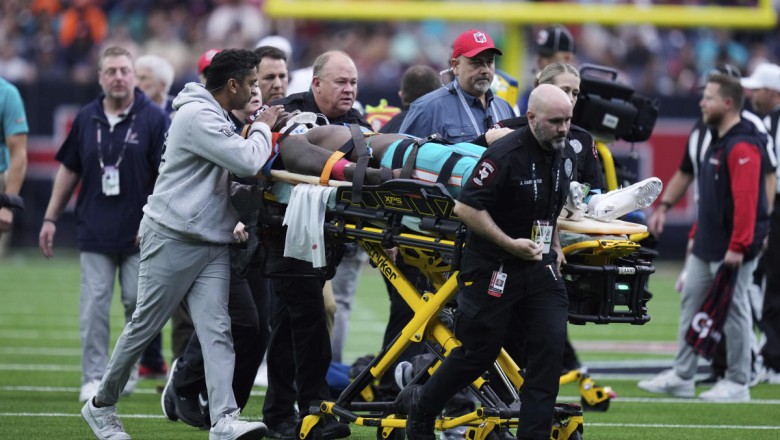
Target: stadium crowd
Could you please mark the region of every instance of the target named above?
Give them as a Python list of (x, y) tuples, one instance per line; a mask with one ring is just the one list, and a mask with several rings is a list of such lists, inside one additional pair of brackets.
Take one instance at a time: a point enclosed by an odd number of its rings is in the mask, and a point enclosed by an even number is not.
[[(196, 330), (197, 357), (206, 365), (197, 387), (186, 396), (176, 375), (169, 375), (161, 404), (165, 417), (210, 430), (210, 439), (294, 438), (301, 418), (312, 412), (311, 403), (328, 397), (326, 371), (331, 359), (339, 359), (343, 341), (331, 346), (333, 313), (328, 310), (325, 277), (310, 257), (284, 254), (282, 261), (303, 277), (272, 279), (250, 311), (251, 345), (237, 337), (228, 284), (242, 277), (231, 265), (237, 258), (226, 251), (250, 239), (239, 220), (258, 213), (255, 176), (277, 159), (273, 151), (298, 125), (279, 126), (276, 113), (297, 111), (326, 116), (329, 125), (351, 124), (354, 148), (337, 158), (327, 153), (326, 167), (337, 180), (358, 173), (361, 131), (372, 126), (354, 106), (360, 87), (397, 82), (410, 66), (448, 67), (454, 78), (411, 103), (398, 132), (423, 138), (437, 132), (452, 141), (470, 143), (482, 136), (491, 148), (474, 157), (473, 172), (466, 172), (454, 211), (469, 229), (454, 333), (462, 342), (423, 386), (417, 384), (389, 393), (407, 413), (406, 436), (411, 439), (433, 439), (434, 419), (441, 413), (457, 415), (450, 406), (452, 396), (491, 366), (507, 337), (523, 342), (509, 354), (523, 361), (529, 392), (522, 392), (518, 438), (548, 438), (561, 372), (582, 368), (566, 335), (567, 294), (560, 268), (564, 259), (555, 226), (574, 180), (585, 177), (578, 163), (590, 159), (591, 175), (602, 176), (592, 136), (581, 142), (568, 137), (581, 79), (573, 61), (554, 58), (576, 52), (577, 62), (613, 66), (637, 91), (651, 95), (698, 95), (706, 84), (701, 106), (705, 123), (717, 128), (711, 151), (723, 148), (750, 156), (730, 160), (729, 167), (751, 205), (719, 205), (733, 190), (724, 184), (702, 196), (700, 205), (714, 212), (744, 208), (740, 242), (717, 221), (701, 222), (689, 265), (702, 260), (698, 278), (690, 278), (684, 296), (702, 299), (714, 265), (726, 251), (726, 265), (741, 269), (733, 310), (744, 318), (726, 328), (730, 342), (745, 339), (728, 359), (729, 369), (701, 399), (719, 401), (750, 400), (751, 371), (757, 354), (747, 337), (753, 324), (747, 316), (746, 294), (768, 226), (776, 162), (766, 129), (777, 139), (777, 117), (761, 134), (742, 118), (743, 89), (780, 92), (780, 85), (755, 72), (747, 86), (739, 71), (707, 75), (725, 63), (751, 73), (780, 58), (775, 32), (740, 32), (712, 29), (662, 29), (651, 26), (572, 26), (571, 33), (560, 27), (529, 26), (525, 31), (529, 45), (526, 73), (541, 72), (527, 99), (526, 119), (505, 124), (518, 116), (513, 106), (490, 88), (502, 55), (499, 26), (464, 31), (438, 20), (415, 23), (338, 23), (270, 19), (262, 14), (262, 0), (183, 1), (33, 0), (4, 2), (0, 19), (0, 76), (14, 83), (32, 83), (45, 79), (83, 84), (98, 82), (104, 93), (82, 110), (56, 159), (62, 163), (40, 233), (41, 249), (50, 258), (56, 223), (78, 180), (82, 179), (81, 196), (113, 202), (132, 193), (118, 179), (127, 143), (151, 145), (138, 177), (140, 198), (128, 223), (121, 253), (132, 267), (127, 295), (139, 297), (110, 360), (105, 352), (95, 365), (85, 365), (81, 388), (82, 414), (98, 438), (129, 439), (117, 415), (116, 404), (134, 378), (136, 361), (184, 301)], [(230, 372), (239, 368), (238, 350), (268, 345), (270, 387), (263, 406), (264, 423), (238, 421), (261, 356), (235, 382)], [(694, 397), (696, 354), (685, 352), (690, 364), (639, 386), (649, 392)], [(162, 60), (171, 64), (177, 81), (188, 83), (171, 105), (182, 117), (169, 117), (170, 77), (153, 94), (131, 87), (137, 76), (155, 79)], [(325, 440), (349, 437), (350, 430), (328, 415), (318, 429)], [(303, 93), (288, 89), (287, 66), (295, 82), (295, 68), (312, 66)], [(94, 269), (93, 253), (105, 256), (108, 251), (85, 246), (80, 234), (82, 267)], [(125, 143), (111, 165), (112, 143), (109, 139), (104, 162), (102, 128)], [(349, 306), (354, 293), (333, 283), (333, 297)], [(140, 54), (161, 57), (141, 75)], [(700, 170), (704, 178), (721, 181), (718, 167)], [(528, 235), (537, 228), (550, 238), (541, 244)], [(711, 229), (720, 233), (715, 247), (703, 239)], [(241, 190), (248, 194), (240, 213), (236, 199)], [(293, 160), (280, 154), (279, 163), (292, 169)], [(154, 100), (162, 109), (139, 111)], [(154, 139), (137, 138), (144, 129), (155, 134)], [(171, 369), (184, 376), (185, 361)], [(238, 188), (238, 177), (248, 179), (248, 187)], [(511, 211), (498, 202), (516, 200)], [(272, 301), (270, 314), (265, 315), (265, 299)], [(698, 311), (698, 304), (688, 304), (686, 313)], [(306, 138), (329, 131), (311, 129)], [(590, 186), (600, 197), (601, 181)], [(264, 101), (272, 109), (255, 113)], [(667, 200), (660, 206), (667, 209), (678, 200)], [(83, 276), (82, 297), (90, 283)], [(85, 313), (82, 326), (94, 320)], [(98, 343), (104, 352), (106, 333)]]
[[(68, 78), (78, 83), (94, 83), (94, 64), (101, 50), (110, 46), (126, 47), (135, 56), (146, 53), (163, 56), (173, 64), (178, 85), (196, 79), (196, 58), (209, 47), (253, 47), (260, 37), (271, 34), (283, 35), (292, 43), (292, 57), (289, 63), (293, 69), (310, 65), (316, 56), (330, 49), (343, 50), (352, 56), (361, 75), (362, 87), (396, 81), (407, 67), (420, 63), (440, 68), (446, 67), (451, 43), (463, 25), (435, 20), (417, 22), (332, 22), (301, 20), (274, 20), (262, 14), (262, 0), (162, 0), (158, 1), (102, 0), (10, 0), (0, 5), (0, 75), (13, 83), (31, 83), (44, 78), (59, 79)], [(623, 72), (627, 81), (644, 95), (694, 95), (702, 85), (703, 76), (718, 64), (731, 63), (745, 72), (752, 72), (754, 65), (763, 61), (776, 62), (780, 56), (780, 47), (777, 28), (765, 31), (706, 28), (662, 28), (649, 25), (605, 26), (589, 24), (569, 27), (577, 42), (579, 62), (611, 66)], [(530, 53), (524, 63), (524, 82), (530, 87), (533, 70)], [(500, 24), (486, 27), (500, 46), (503, 42)], [(524, 38), (530, 43), (542, 25), (524, 27)], [(736, 2), (740, 5), (755, 2)]]

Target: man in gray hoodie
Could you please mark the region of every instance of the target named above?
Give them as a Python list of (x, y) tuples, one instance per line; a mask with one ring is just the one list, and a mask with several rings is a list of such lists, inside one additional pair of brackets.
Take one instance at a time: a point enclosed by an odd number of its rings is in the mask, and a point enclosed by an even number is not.
[(228, 112), (243, 108), (258, 90), (256, 73), (257, 56), (248, 50), (225, 50), (214, 56), (204, 85), (189, 82), (173, 102), (177, 113), (170, 127), (154, 192), (148, 199), (140, 229), (141, 257), (136, 311), (117, 342), (111, 360), (95, 397), (87, 401), (81, 413), (99, 439), (130, 439), (117, 416), (116, 403), (133, 366), (150, 340), (159, 331), (181, 302), (186, 301), (203, 348), (211, 419), (210, 440), (261, 439), (267, 429), (262, 423), (241, 421), (231, 385), (235, 362), (228, 311), (229, 271), (228, 244), (234, 241), (233, 231), (242, 210), (258, 203), (261, 194), (236, 194), (237, 187), (230, 184), (228, 173), (243, 177), (257, 174), (271, 153), (270, 124), (275, 121), (280, 109), (275, 107), (264, 113), (252, 124), (247, 140), (236, 134)]

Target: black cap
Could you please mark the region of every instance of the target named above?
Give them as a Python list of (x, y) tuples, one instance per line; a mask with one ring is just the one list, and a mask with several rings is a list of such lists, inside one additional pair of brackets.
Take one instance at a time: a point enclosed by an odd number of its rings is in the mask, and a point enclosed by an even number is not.
[(555, 25), (544, 28), (537, 34), (536, 41), (538, 54), (544, 56), (551, 56), (558, 52), (575, 52), (575, 46), (574, 39), (568, 29), (560, 25)]

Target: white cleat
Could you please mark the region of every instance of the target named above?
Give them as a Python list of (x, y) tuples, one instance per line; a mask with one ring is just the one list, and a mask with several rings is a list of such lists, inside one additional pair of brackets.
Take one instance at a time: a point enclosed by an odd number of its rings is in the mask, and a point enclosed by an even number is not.
[(100, 380), (93, 380), (86, 383), (81, 386), (80, 391), (79, 398), (79, 402), (86, 402), (97, 394), (98, 389), (100, 384)]
[(597, 194), (592, 196), (588, 202), (588, 215), (600, 221), (608, 222), (625, 215), (636, 210), (645, 208), (649, 206), (657, 199), (661, 192), (663, 187), (661, 180), (656, 177), (652, 177), (624, 188), (612, 191), (605, 194)]
[(588, 205), (584, 202), (585, 194), (586, 196), (583, 186), (578, 182), (574, 181), (570, 183), (570, 190), (563, 208), (559, 217), (574, 221), (581, 221), (588, 210)]
[(670, 369), (662, 372), (650, 379), (639, 381), (638, 386), (639, 388), (652, 393), (661, 394), (669, 394), (676, 397), (691, 398), (695, 397), (695, 383), (693, 379), (686, 380), (678, 376), (674, 370)]
[(259, 440), (263, 438), (267, 432), (267, 428), (265, 424), (261, 422), (248, 422), (239, 420), (240, 410), (236, 410), (235, 412), (225, 415), (210, 429), (209, 440)]
[(750, 401), (750, 395), (749, 386), (746, 384), (742, 384), (726, 379), (722, 379), (715, 384), (711, 390), (701, 393), (699, 397), (703, 400), (715, 402), (746, 402)]

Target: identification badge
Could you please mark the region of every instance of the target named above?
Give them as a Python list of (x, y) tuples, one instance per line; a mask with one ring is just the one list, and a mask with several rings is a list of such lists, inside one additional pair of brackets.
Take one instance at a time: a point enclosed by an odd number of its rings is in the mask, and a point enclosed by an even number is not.
[(102, 190), (104, 195), (109, 196), (114, 196), (120, 194), (120, 183), (119, 170), (114, 166), (105, 166), (103, 171), (102, 180)]
[(553, 227), (550, 223), (550, 221), (542, 220), (538, 220), (534, 222), (531, 233), (531, 240), (537, 244), (543, 246), (543, 253), (546, 254), (550, 252), (552, 240)]
[(507, 278), (507, 274), (502, 272), (503, 266), (502, 264), (498, 271), (494, 271), (489, 286), (487, 293), (488, 295), (499, 298), (503, 295), (503, 293)]

